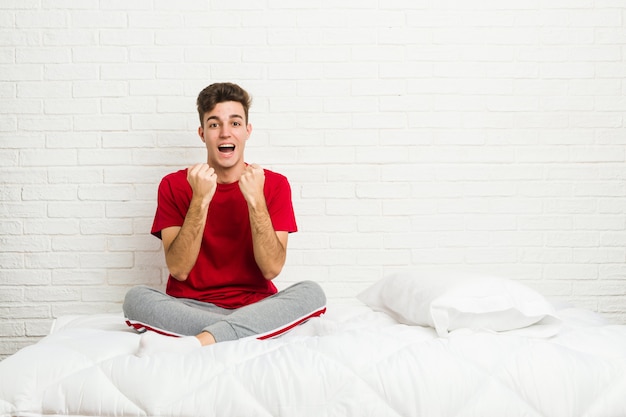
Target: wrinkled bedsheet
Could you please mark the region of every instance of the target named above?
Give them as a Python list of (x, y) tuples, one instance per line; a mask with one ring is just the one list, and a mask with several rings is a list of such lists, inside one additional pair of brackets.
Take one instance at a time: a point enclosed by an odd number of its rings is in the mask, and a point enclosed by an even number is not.
[(432, 328), (402, 325), (385, 315), (361, 305), (330, 305), (325, 316), (311, 320), (280, 338), (262, 341), (250, 339), (222, 343), (183, 355), (164, 353), (140, 358), (134, 355), (140, 336), (124, 326), (122, 315), (104, 315), (65, 317), (58, 320), (49, 336), (0, 362), (0, 416), (299, 416), (440, 416), (469, 417), (508, 416), (626, 416), (626, 325), (607, 325), (592, 313), (573, 309), (559, 310), (564, 325), (558, 335), (550, 338), (530, 338), (515, 333), (501, 334), (460, 329), (441, 339)]

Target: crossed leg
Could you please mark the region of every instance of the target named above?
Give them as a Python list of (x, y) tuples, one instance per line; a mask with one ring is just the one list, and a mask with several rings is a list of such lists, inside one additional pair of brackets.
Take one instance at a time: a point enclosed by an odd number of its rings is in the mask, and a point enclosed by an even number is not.
[[(319, 285), (311, 281), (303, 281), (256, 303), (236, 309), (231, 310), (195, 300), (174, 298), (154, 289), (142, 286), (133, 288), (127, 293), (124, 303), (124, 312), (128, 325), (140, 331), (150, 330), (142, 336), (138, 355), (144, 355), (160, 351), (186, 352), (205, 345), (252, 336), (262, 339), (278, 336), (311, 318), (324, 314), (326, 299), (323, 291)], [(175, 339), (165, 336), (181, 336)]]

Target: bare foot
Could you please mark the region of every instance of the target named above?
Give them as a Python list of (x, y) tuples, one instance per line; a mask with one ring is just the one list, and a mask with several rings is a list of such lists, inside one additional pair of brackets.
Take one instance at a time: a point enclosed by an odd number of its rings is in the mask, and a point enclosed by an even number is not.
[(150, 331), (148, 331), (141, 336), (138, 352), (135, 354), (140, 357), (162, 352), (179, 353), (184, 354), (201, 347), (202, 343), (197, 337), (193, 336), (175, 337), (162, 335), (158, 333)]

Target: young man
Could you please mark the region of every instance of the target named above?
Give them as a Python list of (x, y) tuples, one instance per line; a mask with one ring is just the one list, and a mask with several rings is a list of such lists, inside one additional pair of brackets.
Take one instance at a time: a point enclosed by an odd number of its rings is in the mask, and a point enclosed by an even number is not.
[(303, 281), (278, 293), (272, 282), (285, 265), (288, 234), (297, 231), (289, 183), (284, 176), (243, 161), (245, 145), (252, 131), (252, 125), (248, 123), (248, 111), (251, 101), (247, 92), (237, 85), (229, 83), (215, 83), (206, 88), (198, 95), (197, 104), (200, 121), (198, 133), (207, 150), (207, 161), (165, 176), (159, 186), (158, 205), (151, 233), (162, 239), (166, 263), (170, 273), (165, 294), (145, 286), (135, 287), (127, 293), (123, 307), (128, 325), (140, 331), (149, 330), (142, 335), (138, 356), (161, 351), (185, 352), (209, 344), (251, 336), (261, 339), (280, 335), (295, 326), (324, 312), (326, 300), (322, 289), (315, 282)]

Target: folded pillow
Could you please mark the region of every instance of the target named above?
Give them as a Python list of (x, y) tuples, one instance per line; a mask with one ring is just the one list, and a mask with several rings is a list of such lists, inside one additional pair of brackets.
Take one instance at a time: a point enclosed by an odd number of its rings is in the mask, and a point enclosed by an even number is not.
[(558, 329), (559, 320), (556, 318), (553, 306), (540, 294), (519, 282), (500, 277), (460, 272), (436, 272), (432, 273), (409, 271), (394, 274), (384, 278), (360, 293), (357, 298), (375, 310), (385, 312), (401, 323), (412, 325), (429, 326), (434, 328), (440, 336), (445, 336), (451, 331), (464, 328), (488, 330), (498, 332), (522, 329), (535, 324), (544, 326), (538, 334), (543, 337), (555, 334)]

